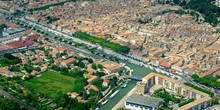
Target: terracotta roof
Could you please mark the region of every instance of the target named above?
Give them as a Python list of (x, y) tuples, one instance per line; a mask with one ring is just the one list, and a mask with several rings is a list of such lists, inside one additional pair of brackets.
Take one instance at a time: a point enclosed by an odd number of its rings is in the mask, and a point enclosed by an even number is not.
[(66, 64), (68, 64), (75, 61), (77, 59), (73, 58), (70, 58), (68, 59), (64, 61), (62, 61)]
[(32, 40), (37, 39), (41, 36), (35, 35), (30, 35), (32, 36), (28, 36), (29, 40), (34, 41)]
[(121, 68), (118, 66), (112, 66), (114, 67), (110, 67), (109, 70), (111, 71)]
[(90, 88), (96, 91), (100, 91), (99, 90), (95, 85), (91, 85)]
[(60, 51), (65, 51), (66, 49), (60, 47), (56, 47), (56, 49), (58, 49)]
[(93, 76), (86, 81), (89, 83), (93, 81), (98, 78), (97, 76)]
[(30, 31), (32, 31), (32, 29), (29, 29), (25, 30), (25, 32)]
[(169, 67), (169, 69), (171, 65), (169, 65), (167, 61), (164, 61), (159, 65)]
[(10, 11), (10, 8), (2, 6), (0, 6), (0, 8), (5, 10)]
[(157, 57), (152, 56), (148, 57), (148, 59), (153, 60), (158, 60), (158, 57)]
[(107, 79), (105, 80), (104, 81), (104, 82), (109, 83), (111, 81)]
[(116, 73), (112, 73), (101, 77), (102, 79), (106, 79), (108, 77), (114, 76), (115, 74)]
[(13, 47), (3, 44), (0, 43), (0, 51), (5, 50), (12, 49)]
[(34, 75), (38, 72), (34, 70), (30, 73)]
[(95, 72), (91, 71), (87, 74), (91, 75)]
[(55, 55), (58, 53), (51, 51), (48, 53)]
[(67, 94), (68, 95), (72, 95), (79, 96), (79, 94), (75, 92), (70, 93), (69, 91)]
[(9, 74), (11, 72), (3, 68), (0, 68), (0, 73)]
[(89, 88), (90, 88), (91, 84), (89, 84), (84, 87), (85, 90)]
[(6, 45), (16, 48), (24, 47), (25, 46), (34, 44), (34, 42), (30, 40), (18, 40), (20, 41), (16, 41), (11, 43), (6, 44)]

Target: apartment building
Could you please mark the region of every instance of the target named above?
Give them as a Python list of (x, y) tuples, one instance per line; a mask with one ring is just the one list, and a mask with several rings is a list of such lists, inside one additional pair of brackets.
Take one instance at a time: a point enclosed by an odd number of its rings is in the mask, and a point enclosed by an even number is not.
[(206, 108), (211, 105), (211, 97), (207, 94), (194, 89), (194, 88), (184, 85), (183, 83), (178, 81), (174, 79), (172, 79), (166, 76), (154, 73), (150, 73), (142, 79), (142, 81), (137, 83), (137, 92), (141, 94), (149, 93), (152, 92), (151, 88), (155, 86), (155, 85), (159, 87), (163, 88), (170, 92), (174, 94), (178, 94), (183, 96), (189, 99), (193, 98), (196, 100), (179, 108), (177, 109), (180, 110), (200, 110)]

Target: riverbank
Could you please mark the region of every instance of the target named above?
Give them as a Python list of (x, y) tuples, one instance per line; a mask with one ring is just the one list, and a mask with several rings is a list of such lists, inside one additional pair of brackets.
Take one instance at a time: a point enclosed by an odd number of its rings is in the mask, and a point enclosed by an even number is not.
[[(104, 106), (100, 107), (100, 110), (112, 110), (113, 107), (124, 97), (136, 86), (136, 81), (130, 81), (127, 86), (126, 88), (121, 88), (120, 86), (118, 90), (120, 90), (118, 94), (112, 99), (107, 99), (109, 100)], [(149, 74), (150, 73), (154, 72), (158, 73), (155, 71), (150, 69), (143, 66), (139, 66), (128, 62), (127, 61), (123, 61), (121, 62), (126, 64), (126, 66), (127, 66), (132, 69), (133, 69), (133, 73), (132, 75), (140, 77), (143, 77)]]
[(112, 109), (125, 95), (136, 86), (136, 82), (134, 81), (130, 81), (127, 87), (125, 88), (118, 87), (120, 88), (118, 88), (119, 92), (120, 93), (116, 94), (114, 98), (110, 99), (108, 97), (108, 101), (104, 106), (100, 107), (100, 110), (112, 110)]
[(130, 96), (135, 93), (136, 89), (136, 86), (124, 96), (112, 109), (113, 110), (117, 110), (119, 108), (124, 106), (124, 101)]

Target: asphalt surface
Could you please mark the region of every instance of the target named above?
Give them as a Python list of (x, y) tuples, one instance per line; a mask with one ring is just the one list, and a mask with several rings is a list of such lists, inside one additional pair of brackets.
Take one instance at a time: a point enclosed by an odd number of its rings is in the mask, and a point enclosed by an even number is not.
[[(91, 43), (80, 39), (72, 36), (72, 35), (66, 33), (56, 29), (52, 29), (52, 28), (47, 26), (47, 25), (37, 23), (25, 18), (20, 18), (22, 19), (18, 19), (20, 20), (27, 23), (27, 24), (37, 26), (47, 31), (54, 33), (56, 35), (64, 36), (65, 37), (69, 39), (71, 39), (75, 42), (81, 43), (85, 44), (89, 46), (101, 48), (103, 49), (103, 52), (110, 55), (114, 56), (121, 59), (126, 60), (132, 63), (139, 65), (143, 65), (143, 62), (139, 61), (133, 59), (128, 56), (125, 56), (115, 52), (109, 49), (105, 48), (103, 48), (102, 47), (98, 45), (92, 44)], [(216, 90), (213, 91), (211, 90), (212, 88), (197, 83), (196, 85), (203, 87), (213, 92), (219, 97), (220, 95)], [(181, 78), (187, 82), (189, 82), (195, 84), (195, 83), (191, 78), (180, 75), (179, 75)], [(81, 52), (83, 51), (80, 48)], [(83, 53), (87, 54), (84, 52), (83, 52)], [(75, 50), (77, 50), (76, 48)]]

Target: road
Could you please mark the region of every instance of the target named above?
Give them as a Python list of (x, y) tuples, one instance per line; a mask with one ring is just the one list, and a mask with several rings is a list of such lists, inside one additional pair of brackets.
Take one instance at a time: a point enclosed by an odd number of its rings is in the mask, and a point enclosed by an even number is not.
[(24, 103), (18, 99), (8, 93), (2, 89), (0, 87), (0, 94), (5, 96), (7, 98), (12, 100), (16, 102), (20, 105), (25, 107), (26, 109), (31, 110), (35, 110), (35, 109)]
[[(24, 18), (19, 19), (19, 20), (24, 22), (30, 25), (38, 26), (39, 27), (43, 29), (44, 30), (48, 31), (57, 35), (63, 36), (67, 38), (67, 39), (71, 39), (75, 42), (86, 44), (86, 45), (99, 48), (102, 48), (103, 52), (110, 55), (114, 56), (123, 60), (126, 60), (132, 63), (138, 65), (142, 65), (140, 66), (144, 65), (144, 62), (135, 60), (130, 57), (117, 53), (109, 49), (101, 47), (101, 46), (94, 44), (91, 43), (80, 39), (72, 36), (72, 35), (65, 33), (56, 29), (54, 29), (43, 24), (40, 24), (36, 22), (34, 22), (30, 20), (23, 17)], [(195, 83), (191, 78), (183, 76), (184, 75), (179, 75), (180, 77), (188, 82), (195, 84)], [(220, 96), (220, 94), (218, 94), (215, 90), (214, 92)], [(202, 87), (204, 87), (204, 85), (199, 85)], [(206, 90), (208, 88), (210, 88), (205, 86)], [(77, 50), (79, 51), (78, 48)]]
[(56, 29), (54, 29), (48, 26), (41, 24), (38, 23), (25, 18), (19, 18), (21, 19), (17, 19), (30, 25), (37, 26), (41, 28), (46, 31), (53, 33), (56, 35), (63, 36), (68, 39), (72, 39), (74, 42), (81, 43), (85, 44), (92, 47), (102, 48), (103, 52), (110, 55), (114, 56), (123, 60), (126, 60), (132, 63), (139, 65), (143, 65), (143, 62), (138, 61), (126, 56), (122, 55), (111, 50), (107, 48), (104, 48), (98, 45), (94, 44), (91, 43), (78, 38), (74, 37), (73, 36), (69, 34)]
[(69, 48), (67, 49), (73, 50), (75, 53), (80, 54), (80, 52), (82, 56), (83, 55), (85, 57), (91, 58), (90, 57), (97, 59), (96, 60), (102, 59), (104, 57), (94, 54), (93, 54), (89, 51), (86, 50), (82, 48), (78, 48), (71, 45), (67, 43), (68, 44), (58, 41), (53, 40), (51, 41), (62, 47), (64, 46)]

